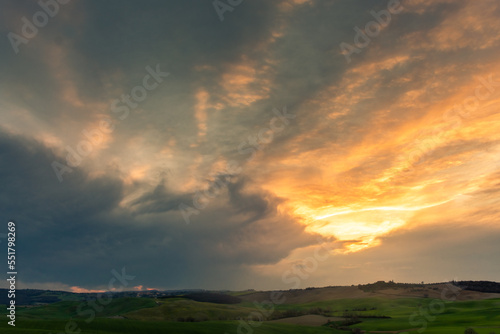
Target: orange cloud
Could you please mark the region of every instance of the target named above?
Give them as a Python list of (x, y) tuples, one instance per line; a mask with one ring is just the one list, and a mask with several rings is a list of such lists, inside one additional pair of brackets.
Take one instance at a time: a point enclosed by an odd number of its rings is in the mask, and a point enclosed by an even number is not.
[(224, 99), (229, 106), (248, 106), (257, 101), (268, 97), (269, 91), (269, 81), (265, 78), (267, 74), (263, 68), (259, 68), (256, 63), (245, 56), (243, 56), (241, 62), (229, 66), (228, 70), (222, 76), (222, 80), (221, 84), (225, 91), (225, 95)]
[(87, 289), (76, 286), (71, 286), (73, 287), (70, 287), (71, 292), (78, 293), (101, 293), (106, 292), (105, 290), (101, 290)]
[(204, 90), (199, 90), (196, 95), (197, 103), (195, 107), (195, 117), (198, 123), (198, 133), (199, 141), (205, 137), (207, 130), (207, 113), (209, 94)]
[[(295, 112), (308, 117), (297, 117), (298, 127), (308, 130), (298, 132), (283, 150), (288, 154), (262, 155), (254, 163), (258, 182), (267, 190), (288, 201), (282, 205), (303, 219), (308, 231), (337, 237), (341, 240), (357, 240), (346, 247), (346, 251), (358, 251), (381, 244), (380, 237), (418, 222), (413, 218), (436, 209), (445, 216), (452, 213), (454, 203), (477, 189), (478, 185), (498, 169), (498, 159), (492, 154), (483, 152), (485, 146), (494, 151), (499, 147), (500, 135), (498, 108), (500, 104), (500, 76), (493, 79), (496, 83), (487, 87), (483, 83), (491, 74), (498, 73), (500, 65), (496, 57), (485, 55), (481, 62), (433, 62), (421, 51), (430, 49), (446, 50), (458, 47), (479, 49), (497, 44), (497, 37), (490, 39), (482, 33), (489, 25), (498, 26), (498, 21), (492, 22), (494, 15), (479, 2), (468, 2), (464, 7), (449, 15), (442, 23), (426, 33), (430, 38), (426, 41), (407, 35), (395, 49), (370, 48), (364, 61), (354, 64), (344, 72), (342, 78), (304, 103)], [(479, 84), (481, 94), (492, 93), (482, 100), (476, 98)], [(263, 164), (270, 167), (263, 170), (257, 168)]]

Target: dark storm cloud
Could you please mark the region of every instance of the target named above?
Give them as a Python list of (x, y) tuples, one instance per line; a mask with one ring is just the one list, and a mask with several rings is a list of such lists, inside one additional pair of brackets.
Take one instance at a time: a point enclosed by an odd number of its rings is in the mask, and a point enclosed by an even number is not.
[[(225, 97), (221, 77), (230, 65), (239, 64), (243, 55), (254, 61), (257, 67), (263, 66), (271, 57), (270, 91), (269, 98), (265, 100), (247, 116), (229, 117), (227, 122), (244, 130), (257, 123), (271, 108), (285, 105), (294, 110), (324, 87), (335, 83), (345, 70), (343, 56), (338, 53), (338, 44), (342, 41), (351, 41), (353, 24), (362, 24), (370, 19), (368, 9), (383, 9), (387, 1), (368, 2), (356, 1), (345, 3), (326, 1), (300, 8), (293, 12), (283, 13), (277, 9), (282, 2), (256, 1), (241, 4), (234, 12), (226, 14), (227, 20), (220, 22), (210, 1), (191, 0), (180, 2), (147, 1), (143, 2), (119, 1), (78, 1), (60, 8), (60, 13), (50, 21), (28, 45), (21, 45), (22, 51), (14, 59), (7, 44), (2, 58), (12, 64), (5, 70), (4, 92), (11, 92), (12, 100), (32, 111), (39, 119), (44, 119), (56, 129), (64, 114), (72, 110), (72, 120), (83, 122), (97, 112), (91, 102), (96, 103), (128, 93), (142, 78), (145, 66), (160, 63), (162, 69), (170, 72), (175, 83), (157, 92), (154, 98), (145, 102), (151, 106), (157, 105), (161, 96), (183, 96), (183, 104), (191, 99), (198, 86), (206, 86), (214, 103)], [(155, 125), (162, 128), (183, 124), (183, 129), (194, 135), (196, 128), (188, 126), (194, 116), (188, 105), (184, 107), (167, 106), (169, 110), (176, 107), (177, 112), (150, 113), (145, 117), (136, 117), (133, 122), (124, 123), (116, 134), (120, 139), (141, 133), (145, 127)], [(69, 75), (78, 91), (79, 98), (87, 104), (86, 108), (76, 108), (63, 101), (59, 91), (61, 84), (46, 65), (50, 58), (50, 49), (64, 49), (64, 59), (71, 71)], [(10, 18), (6, 30), (20, 30), (20, 16), (29, 16), (37, 7), (9, 4), (17, 16)], [(284, 26), (286, 33), (270, 50), (258, 48), (262, 41), (270, 38), (270, 32)], [(310, 131), (322, 120), (310, 110), (307, 116), (308, 122), (301, 126), (300, 131)], [(225, 146), (220, 143), (200, 149), (224, 151)], [(199, 66), (210, 66), (213, 71), (201, 72), (195, 70)], [(190, 142), (179, 142), (182, 147), (189, 147)], [(108, 87), (111, 83), (116, 93), (111, 93)], [(19, 96), (19, 90), (27, 92)], [(209, 134), (213, 139), (217, 134)]]
[(89, 180), (84, 173), (75, 170), (72, 179), (65, 183), (55, 182), (51, 176), (53, 172), (50, 163), (56, 158), (52, 152), (32, 140), (7, 135), (2, 133), (0, 139), (1, 174), (3, 193), (1, 203), (3, 219), (16, 221), (19, 241), (23, 235), (23, 242), (18, 242), (17, 247), (19, 259), (18, 266), (26, 281), (65, 281), (73, 275), (83, 276), (86, 271), (65, 271), (65, 267), (70, 269), (78, 263), (85, 263), (88, 257), (88, 240), (96, 236), (95, 222), (101, 214), (115, 207), (121, 196), (121, 183), (112, 178)]
[(159, 213), (174, 210), (178, 210), (180, 204), (191, 201), (193, 194), (189, 194), (177, 195), (170, 192), (169, 191), (166, 186), (166, 182), (163, 178), (160, 183), (150, 192), (145, 193), (131, 203), (131, 207), (136, 213), (141, 214)]
[[(109, 112), (109, 99), (119, 98), (122, 93), (127, 93), (142, 80), (146, 65), (161, 64), (162, 70), (171, 72), (176, 84), (157, 94), (156, 99), (161, 96), (182, 97), (185, 104), (200, 84), (213, 85), (213, 81), (219, 81), (221, 73), (228, 65), (239, 61), (241, 54), (253, 49), (269, 32), (276, 11), (275, 4), (265, 1), (254, 1), (243, 5), (221, 24), (211, 2), (191, 0), (179, 2), (149, 1), (142, 2), (122, 1), (75, 1), (60, 7), (59, 13), (26, 45), (21, 45), (19, 55), (14, 55), (7, 39), (2, 39), (2, 51), (0, 58), (6, 65), (3, 71), (2, 90), (9, 98), (9, 102), (25, 108), (55, 131), (71, 112), (71, 121), (83, 123), (99, 112)], [(145, 127), (152, 124), (162, 128), (180, 124), (194, 134), (189, 128), (193, 114), (188, 105), (184, 107), (167, 106), (170, 112), (149, 113), (147, 118), (136, 117), (133, 124), (124, 122), (121, 131), (116, 134), (120, 139), (136, 134)], [(5, 4), (13, 15), (4, 20), (3, 32), (20, 32), (22, 25), (21, 16), (29, 17), (40, 8), (32, 3), (19, 2)], [(85, 102), (85, 107), (77, 107), (65, 98), (61, 90), (65, 83), (57, 72), (63, 72), (78, 93), (78, 99)], [(202, 65), (214, 67), (215, 73), (208, 75), (199, 74), (194, 68)], [(96, 110), (96, 103), (105, 103), (108, 107), (104, 110)], [(53, 57), (56, 52), (62, 62)], [(188, 147), (189, 143), (180, 142), (179, 144)], [(145, 103), (156, 103), (152, 100)]]
[[(1, 175), (3, 182), (3, 189), (7, 195), (3, 198), (7, 216), (22, 214), (34, 219), (35, 214), (50, 219), (47, 223), (52, 223), (53, 219), (78, 217), (84, 214), (90, 217), (111, 209), (116, 206), (122, 195), (122, 186), (120, 180), (110, 177), (90, 180), (81, 170), (73, 170), (74, 176), (64, 183), (58, 183), (53, 177), (53, 171), (51, 163), (58, 158), (41, 144), (33, 140), (0, 132), (0, 149), (2, 162)], [(68, 221), (68, 226), (73, 225)]]
[[(107, 285), (111, 269), (120, 269), (126, 265), (129, 274), (137, 273), (138, 284), (165, 287), (198, 286), (231, 285), (243, 272), (234, 270), (245, 265), (278, 261), (296, 247), (313, 243), (312, 237), (305, 234), (301, 225), (286, 215), (279, 215), (272, 209), (276, 203), (268, 202), (257, 194), (242, 195), (243, 181), (229, 186), (229, 197), (222, 200), (228, 204), (223, 212), (219, 207), (207, 208), (191, 226), (187, 226), (178, 212), (162, 215), (157, 213), (171, 210), (170, 202), (177, 203), (186, 198), (182, 196), (175, 199), (168, 194), (164, 184), (160, 184), (150, 193), (135, 201), (138, 211), (151, 215), (138, 216), (118, 205), (123, 197), (123, 183), (110, 175), (93, 178), (78, 170), (72, 171), (77, 175), (61, 183), (53, 178), (50, 162), (59, 158), (41, 144), (29, 139), (2, 133), (0, 140), (1, 177), (3, 181), (1, 203), (3, 219), (16, 221), (18, 228), (19, 271), (23, 273), (23, 282), (55, 282), (86, 287)], [(288, 235), (286, 242), (276, 240), (276, 235)]]

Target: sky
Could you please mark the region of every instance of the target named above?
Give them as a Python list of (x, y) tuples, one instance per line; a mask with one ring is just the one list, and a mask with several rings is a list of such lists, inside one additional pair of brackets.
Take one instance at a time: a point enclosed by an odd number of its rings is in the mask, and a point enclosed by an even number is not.
[(0, 0), (0, 180), (1, 244), (6, 248), (7, 221), (16, 222), (18, 288), (56, 289), (79, 292), (107, 290), (116, 272), (129, 274), (125, 289), (284, 289), (367, 283), (379, 280), (407, 282), (441, 282), (453, 280), (499, 280), (500, 208), (500, 3), (495, 0), (348, 0), (186, 0), (182, 1), (78, 0)]

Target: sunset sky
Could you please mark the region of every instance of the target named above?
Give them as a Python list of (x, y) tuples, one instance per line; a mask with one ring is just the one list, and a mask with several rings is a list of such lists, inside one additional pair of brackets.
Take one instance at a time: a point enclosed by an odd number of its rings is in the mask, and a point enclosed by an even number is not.
[(49, 14), (35, 1), (0, 0), (1, 43), (0, 52), (0, 210), (4, 228), (0, 233), (0, 249), (5, 247), (6, 222), (17, 222), (18, 288), (43, 288), (73, 291), (106, 290), (114, 270), (136, 276), (126, 289), (170, 289), (193, 288), (218, 289), (283, 289), (364, 283), (380, 280), (439, 282), (453, 280), (500, 280), (500, 223), (500, 2), (496, 0), (369, 0), (298, 0), (68, 1), (42, 0)]

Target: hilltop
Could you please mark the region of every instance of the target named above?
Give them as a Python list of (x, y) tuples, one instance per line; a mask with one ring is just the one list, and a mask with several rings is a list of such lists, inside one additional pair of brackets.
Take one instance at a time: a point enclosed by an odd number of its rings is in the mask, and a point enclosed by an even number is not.
[[(301, 289), (258, 291), (252, 289), (244, 291), (212, 290), (194, 289), (172, 290), (131, 291), (111, 292), (115, 298), (137, 297), (154, 298), (183, 298), (200, 302), (207, 302), (223, 304), (236, 304), (242, 301), (248, 302), (269, 300), (272, 292), (281, 292), (289, 304), (350, 298), (349, 299), (378, 297), (391, 298), (441, 298), (442, 290), (454, 286), (458, 292), (456, 296), (456, 300), (478, 300), (494, 298), (500, 298), (500, 283), (489, 281), (457, 281), (438, 283), (401, 283), (379, 281), (371, 284), (344, 286), (312, 287)], [(78, 293), (62, 291), (31, 289), (16, 290), (16, 305), (41, 305), (64, 301), (81, 301), (95, 298), (99, 293)], [(0, 305), (8, 302), (7, 289), (0, 289)]]
[[(16, 293), (23, 305), (18, 306), (16, 328), (10, 328), (4, 323), (0, 323), (1, 333), (38, 333), (40, 328), (61, 333), (69, 323), (83, 333), (95, 334), (152, 333), (168, 332), (177, 333), (252, 333), (257, 334), (294, 333), (378, 333), (417, 332), (425, 329), (427, 334), (462, 333), (469, 327), (474, 327), (479, 334), (489, 334), (499, 329), (500, 319), (500, 283), (484, 281), (472, 281), (433, 283), (401, 283), (379, 281), (371, 284), (274, 291), (215, 291), (199, 290), (129, 291), (111, 293), (104, 300), (100, 294), (42, 290), (20, 290)], [(2, 299), (8, 290), (3, 289), (0, 293)], [(0, 316), (5, 313), (5, 307), (1, 306)]]

